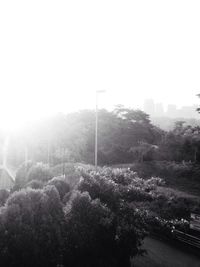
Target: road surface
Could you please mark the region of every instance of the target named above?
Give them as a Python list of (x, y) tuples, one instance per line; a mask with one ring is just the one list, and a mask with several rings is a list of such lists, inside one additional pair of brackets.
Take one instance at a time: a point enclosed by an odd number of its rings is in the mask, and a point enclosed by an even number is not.
[(148, 254), (142, 257), (138, 257), (134, 260), (133, 265), (135, 267), (200, 267), (200, 254), (199, 257), (198, 257), (184, 250), (179, 249), (176, 247), (162, 241), (155, 239), (154, 239), (147, 237), (149, 238), (146, 238), (144, 243), (144, 247), (147, 251)]

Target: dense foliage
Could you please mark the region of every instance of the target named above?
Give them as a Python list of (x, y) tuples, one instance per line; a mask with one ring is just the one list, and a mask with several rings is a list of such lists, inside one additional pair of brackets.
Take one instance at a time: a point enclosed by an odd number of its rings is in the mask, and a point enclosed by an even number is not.
[[(84, 111), (55, 117), (25, 131), (17, 136), (12, 135), (8, 153), (8, 162), (16, 166), (24, 160), (24, 151), (28, 152), (28, 158), (33, 160), (21, 164), (17, 171), (15, 184), (11, 192), (0, 190), (0, 261), (3, 266), (42, 266), (56, 267), (60, 266), (87, 267), (114, 267), (129, 266), (129, 258), (143, 253), (141, 246), (144, 238), (149, 231), (164, 236), (170, 236), (174, 227), (188, 232), (189, 219), (191, 211), (200, 212), (200, 202), (198, 198), (190, 198), (179, 195), (162, 186), (182, 183), (187, 180), (191, 185), (194, 180), (196, 190), (200, 190), (199, 175), (200, 149), (199, 128), (185, 125), (184, 122), (177, 122), (173, 130), (165, 132), (153, 125), (148, 115), (141, 111), (129, 109), (119, 106), (112, 113), (105, 110), (99, 111), (99, 129), (98, 158), (100, 164), (132, 163), (130, 168), (123, 169), (103, 167), (95, 171), (91, 165), (85, 165), (94, 162), (94, 143), (95, 115), (94, 111)], [(164, 182), (160, 177), (166, 178)]]
[[(4, 190), (0, 191), (1, 206), (0, 211), (0, 261), (3, 266), (40, 266), (50, 266), (54, 267), (61, 266), (114, 267), (129, 266), (130, 258), (143, 253), (141, 245), (144, 238), (148, 232), (156, 233), (163, 237), (172, 236), (172, 231), (174, 227), (183, 231), (188, 231), (190, 212), (200, 210), (200, 200), (185, 198), (177, 195), (172, 191), (163, 187), (165, 183), (161, 178), (153, 177), (144, 179), (139, 177), (137, 173), (130, 169), (106, 168), (98, 168), (97, 173), (91, 165), (78, 164), (65, 166), (65, 175), (60, 175), (63, 167), (59, 165), (50, 169), (45, 165), (31, 163), (27, 169), (22, 165), (18, 171), (18, 177), (12, 193)], [(46, 179), (48, 173), (60, 176)], [(30, 181), (30, 169), (34, 170), (33, 180)], [(45, 176), (41, 178), (41, 167), (44, 172)]]
[[(164, 131), (152, 124), (149, 115), (139, 110), (129, 109), (118, 105), (114, 111), (99, 110), (98, 119), (98, 160), (100, 165), (123, 163), (130, 163), (134, 161), (141, 162), (155, 160), (175, 161), (177, 162), (188, 161), (200, 163), (200, 127), (188, 125), (183, 121), (177, 121), (171, 131)], [(83, 111), (72, 113), (67, 115), (59, 114), (56, 116), (36, 123), (31, 126), (27, 125), (18, 135), (11, 135), (7, 153), (8, 161), (12, 166), (17, 166), (24, 161), (25, 156), (34, 161), (48, 163), (52, 166), (66, 162), (80, 162), (94, 164), (95, 121), (95, 112), (91, 110), (83, 110)]]
[[(3, 266), (55, 266), (59, 265), (64, 266), (129, 266), (129, 258), (142, 253), (141, 245), (142, 241), (146, 234), (147, 226), (145, 220), (145, 212), (138, 210), (134, 204), (134, 199), (138, 199), (139, 189), (144, 184), (144, 189), (140, 195), (146, 194), (150, 196), (149, 188), (153, 188), (158, 181), (152, 181), (152, 186), (149, 181), (143, 181), (134, 172), (122, 170), (115, 170), (103, 168), (96, 174), (92, 168), (80, 166), (75, 169), (74, 177), (79, 173), (79, 180), (74, 184), (69, 185), (69, 177), (65, 176), (55, 177), (49, 180), (40, 176), (41, 172), (39, 171), (37, 176), (33, 176), (34, 180), (30, 181), (30, 169), (37, 170), (38, 164), (33, 164), (29, 170), (21, 181), (21, 188), (20, 190), (15, 186), (14, 192), (4, 198), (0, 212), (0, 261)], [(20, 174), (24, 173), (24, 165), (19, 170)], [(73, 175), (69, 169), (69, 176)], [(19, 187), (19, 179), (16, 182)], [(131, 181), (135, 178), (135, 182)]]
[(173, 188), (188, 192), (195, 195), (199, 195), (200, 193), (200, 165), (196, 163), (188, 162), (179, 162), (159, 161), (145, 161), (147, 162), (139, 163), (138, 162), (131, 164), (129, 164), (129, 166), (132, 170), (137, 172), (140, 177), (149, 178), (147, 177), (157, 176), (165, 178), (166, 185)]
[(62, 207), (57, 190), (53, 187), (48, 186), (41, 190), (25, 189), (21, 191), (13, 193), (6, 202), (5, 206), (1, 208), (0, 213), (0, 261), (2, 266), (42, 266), (40, 267), (49, 266), (56, 266), (59, 260), (62, 244), (62, 228), (64, 217)]
[[(8, 157), (8, 162), (14, 166), (16, 166), (23, 162), (26, 156), (33, 161), (48, 163), (53, 165), (65, 162), (81, 162), (93, 164), (94, 162), (95, 123), (95, 111), (89, 110), (73, 113), (66, 115), (60, 114), (52, 118), (38, 122), (31, 126), (27, 125), (25, 129), (17, 135), (10, 135), (10, 142), (7, 153)], [(162, 137), (163, 131), (151, 124), (149, 115), (139, 110), (127, 109), (119, 105), (115, 110), (111, 112), (104, 110), (99, 110), (98, 119), (98, 131), (99, 141), (98, 149), (99, 163), (104, 164), (130, 162), (139, 157), (131, 148), (138, 146), (144, 158), (151, 156), (152, 151), (143, 149), (144, 143), (151, 147), (158, 144)]]

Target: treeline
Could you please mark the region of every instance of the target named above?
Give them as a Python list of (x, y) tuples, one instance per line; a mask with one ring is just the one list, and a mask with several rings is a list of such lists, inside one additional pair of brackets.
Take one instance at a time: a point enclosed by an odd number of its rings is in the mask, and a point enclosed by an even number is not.
[[(139, 110), (128, 109), (122, 106), (118, 106), (115, 110), (111, 111), (103, 110), (99, 110), (98, 119), (98, 160), (100, 165), (123, 163), (132, 163), (134, 160), (139, 162), (157, 160), (162, 160), (180, 162), (181, 161), (200, 163), (200, 127), (187, 125), (182, 121), (176, 122), (174, 129), (168, 132), (161, 129), (152, 124), (149, 115)], [(9, 144), (7, 154), (8, 161), (11, 165), (16, 166), (28, 159), (38, 162), (48, 163), (52, 165), (58, 164), (64, 162), (80, 162), (94, 164), (95, 130), (95, 111), (91, 110), (84, 110), (66, 115), (62, 114), (27, 125), (22, 131), (10, 136)], [(5, 138), (2, 136), (2, 145)]]

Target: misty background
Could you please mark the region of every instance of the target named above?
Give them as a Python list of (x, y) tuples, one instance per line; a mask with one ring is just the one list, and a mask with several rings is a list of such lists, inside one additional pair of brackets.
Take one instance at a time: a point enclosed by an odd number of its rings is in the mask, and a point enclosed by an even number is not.
[(14, 128), (28, 120), (51, 115), (57, 112), (68, 112), (88, 108), (93, 109), (95, 105), (94, 100), (96, 90), (103, 89), (108, 91), (99, 103), (100, 107), (111, 110), (119, 103), (132, 108), (143, 108), (144, 100), (151, 98), (158, 103), (162, 102), (166, 110), (168, 104), (177, 105), (178, 109), (184, 106), (191, 106), (198, 103), (196, 96), (200, 87), (199, 73), (200, 67), (199, 5), (199, 1), (124, 1), (103, 1), (99, 2), (87, 1), (61, 1), (57, 3), (53, 1), (35, 1), (31, 3), (26, 1), (1, 1), (0, 6), (0, 32), (1, 36), (0, 49), (0, 89), (1, 93), (0, 120), (4, 128)]

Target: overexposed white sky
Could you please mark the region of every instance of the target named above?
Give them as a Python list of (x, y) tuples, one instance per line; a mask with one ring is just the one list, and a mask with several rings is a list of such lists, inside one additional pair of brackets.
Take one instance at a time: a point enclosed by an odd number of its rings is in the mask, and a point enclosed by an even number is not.
[(151, 98), (166, 105), (172, 103), (178, 106), (200, 103), (195, 94), (200, 93), (200, 1), (188, 0), (129, 1), (91, 0), (52, 1), (48, 0), (20, 1), (0, 0), (0, 124), (16, 124), (28, 118), (35, 118), (57, 112), (67, 112), (84, 108), (95, 108), (95, 90), (106, 89), (106, 93), (101, 95), (99, 101), (101, 107), (110, 108), (119, 103), (132, 107), (142, 107), (145, 98)]

